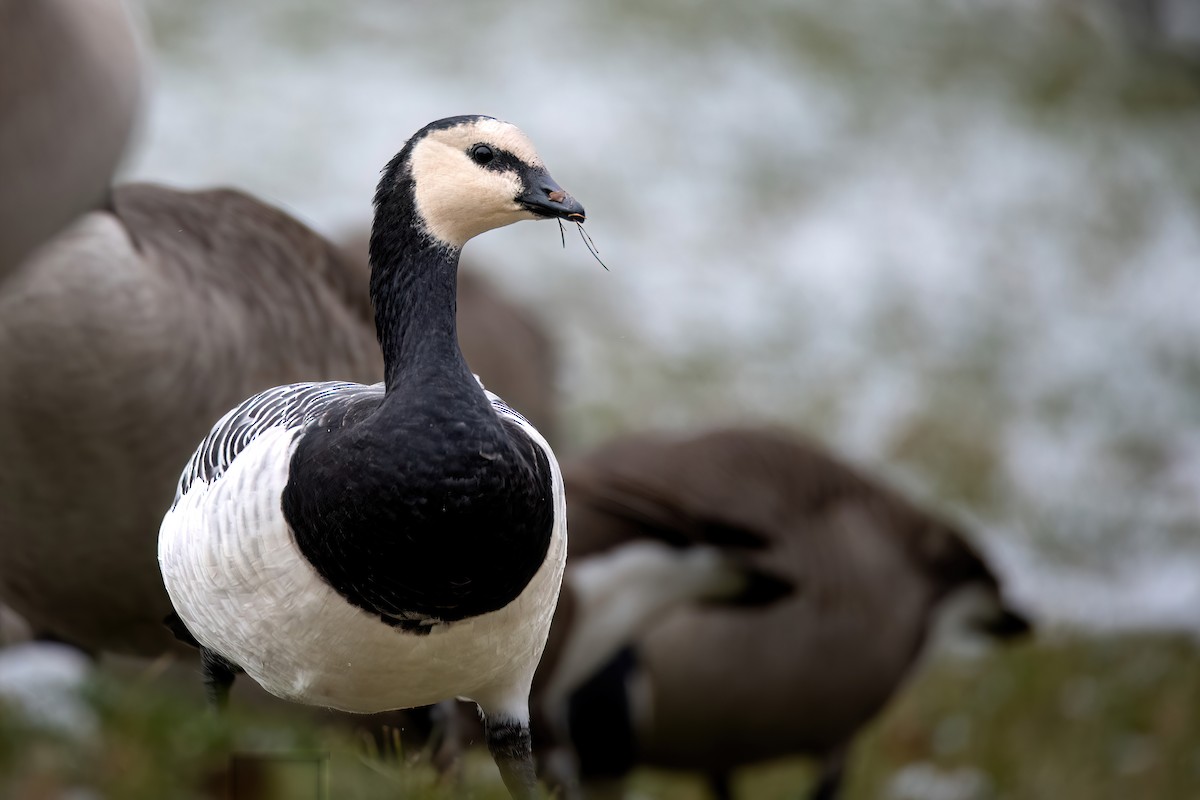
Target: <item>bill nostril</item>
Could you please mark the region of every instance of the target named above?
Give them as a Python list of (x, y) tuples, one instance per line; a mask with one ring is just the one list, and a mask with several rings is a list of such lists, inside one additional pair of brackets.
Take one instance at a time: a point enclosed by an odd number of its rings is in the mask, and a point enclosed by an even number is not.
[(561, 190), (551, 190), (547, 189), (547, 198), (553, 202), (562, 203), (567, 198), (567, 194)]

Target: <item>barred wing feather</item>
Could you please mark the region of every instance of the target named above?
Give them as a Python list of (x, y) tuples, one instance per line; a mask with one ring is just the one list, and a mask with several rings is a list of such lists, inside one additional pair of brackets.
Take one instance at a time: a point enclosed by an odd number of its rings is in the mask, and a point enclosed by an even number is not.
[(190, 459), (182, 474), (174, 499), (172, 509), (196, 481), (210, 484), (222, 475), (237, 456), (258, 436), (268, 429), (278, 428), (293, 429), (307, 426), (320, 420), (336, 407), (343, 407), (348, 403), (374, 394), (383, 399), (383, 384), (368, 385), (341, 381), (297, 383), (274, 387), (249, 398), (228, 412), (217, 422)]

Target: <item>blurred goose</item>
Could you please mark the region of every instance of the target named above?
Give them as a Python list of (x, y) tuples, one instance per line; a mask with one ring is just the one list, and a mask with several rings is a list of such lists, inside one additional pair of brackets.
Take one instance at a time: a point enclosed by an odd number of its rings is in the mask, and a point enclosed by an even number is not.
[(140, 87), (140, 61), (137, 43), (122, 0), (0, 0), (0, 177), (0, 280), (13, 271), (30, 251), (86, 211), (101, 204), (132, 129)]
[(704, 527), (748, 532), (771, 543), (753, 559), (804, 587), (802, 592), (747, 614), (707, 605), (677, 608), (576, 690), (568, 702), (569, 727), (584, 778), (594, 790), (614, 782), (637, 763), (707, 773), (719, 799), (732, 797), (728, 775), (739, 766), (781, 756), (809, 753), (821, 761), (820, 778), (810, 797), (825, 800), (838, 796), (847, 752), (857, 732), (882, 708), (912, 670), (939, 615), (952, 614), (971, 628), (1001, 639), (1026, 633), (1030, 623), (1005, 604), (997, 577), (956, 528), (924, 512), (810, 444), (778, 429), (727, 429), (687, 438), (641, 435), (622, 438), (564, 467), (571, 507), (572, 562), (584, 563), (638, 536), (638, 531)]
[[(511, 301), (479, 271), (463, 264), (459, 271), (457, 294), (459, 343), (468, 365), (488, 389), (505, 398), (506, 402), (521, 413), (553, 445), (556, 440), (558, 399), (557, 394), (557, 360), (554, 343), (540, 320), (529, 310)], [(367, 271), (369, 234), (349, 236), (342, 244), (351, 268)]]
[[(571, 535), (578, 524), (586, 537), (596, 541), (605, 535), (594, 526), (630, 524), (624, 539), (603, 551), (571, 556), (545, 654), (535, 677), (532, 701), (538, 726), (536, 741), (540, 769), (551, 784), (562, 788), (566, 797), (576, 796), (578, 768), (570, 742), (572, 700), (597, 672), (628, 660), (630, 645), (672, 611), (698, 604), (722, 608), (750, 620), (760, 610), (801, 589), (784, 577), (755, 564), (748, 554), (769, 544), (752, 531), (736, 531), (721, 526), (680, 520), (677, 526), (648, 521), (640, 501), (633, 497), (591, 492), (587, 486), (567, 482)], [(620, 758), (632, 743), (625, 735), (598, 746), (605, 759)], [(607, 740), (607, 728), (589, 733)]]
[(199, 644), (206, 680), (219, 702), (238, 672), (245, 672), (272, 694), (293, 701), (360, 713), (410, 707), (461, 695), (479, 704), (490, 750), (513, 797), (537, 796), (530, 745), (528, 695), (557, 600), (566, 554), (566, 517), (561, 475), (550, 447), (530, 424), (476, 382), (459, 351), (455, 320), (456, 278), (461, 247), (479, 233), (524, 219), (555, 218), (583, 221), (584, 209), (554, 182), (530, 142), (515, 126), (485, 117), (454, 117), (429, 124), (416, 133), (385, 169), (375, 197), (370, 286), (385, 371), (383, 384), (303, 383), (276, 387), (249, 398), (218, 421), (184, 470), (174, 504), (163, 519), (159, 542), (159, 563), (182, 636)]
[(285, 213), (233, 190), (185, 192), (137, 184), (115, 188), (107, 210), (88, 214), (38, 251), (0, 289), (0, 553), (0, 598), (28, 621), (35, 633), (93, 650), (155, 656), (178, 644), (161, 622), (171, 609), (155, 560), (157, 532), (179, 481), (179, 469), (219, 416), (249, 394), (285, 382), (316, 379), (379, 380), (383, 371), (368, 296), (335, 247)]

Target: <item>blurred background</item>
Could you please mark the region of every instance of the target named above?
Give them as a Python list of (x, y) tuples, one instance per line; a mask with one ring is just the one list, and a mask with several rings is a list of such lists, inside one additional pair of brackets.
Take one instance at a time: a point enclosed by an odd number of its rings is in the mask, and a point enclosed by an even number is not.
[(1200, 53), (1200, 21), (1186, 28), (1188, 3), (1159, 3), (1161, 20), (1097, 2), (924, 2), (915, 4), (758, 2), (737, 10), (716, 2), (565, 4), (322, 2), (147, 2), (155, 62), (146, 120), (122, 177), (186, 187), (232, 184), (282, 206), (331, 237), (366, 226), (378, 170), (423, 121), (459, 113), (485, 113), (521, 124), (564, 185), (585, 203), (606, 274), (572, 237), (564, 253), (552, 226), (514, 226), (472, 243), (466, 254), (510, 295), (537, 309), (561, 345), (564, 447), (590, 445), (619, 429), (757, 418), (794, 425), (981, 525), (1017, 592), (1043, 617), (1094, 627), (1200, 628), (1200, 317), (1200, 158), (1200, 72), (1180, 54)]
[[(490, 114), (519, 124), (536, 143), (556, 178), (588, 208), (588, 229), (610, 271), (602, 270), (570, 229), (563, 249), (555, 226), (512, 226), (470, 244), (468, 261), (547, 322), (561, 356), (561, 451), (579, 451), (621, 431), (762, 420), (797, 428), (972, 529), (1015, 600), (1042, 624), (1037, 645), (931, 669), (877, 722), (849, 775), (848, 798), (1200, 797), (1200, 156), (1200, 7), (1188, 1), (928, 0), (913, 3), (680, 0), (606, 3), (265, 0), (147, 0), (141, 9), (152, 66), (142, 121), (119, 177), (187, 188), (231, 184), (279, 205), (334, 239), (365, 228), (380, 167), (428, 120), (459, 113)], [(752, 797), (796, 797), (804, 767), (788, 764), (740, 777)], [(643, 775), (636, 790), (649, 797), (704, 797), (702, 788), (682, 779)], [(7, 744), (0, 765), (29, 770), (23, 745)]]

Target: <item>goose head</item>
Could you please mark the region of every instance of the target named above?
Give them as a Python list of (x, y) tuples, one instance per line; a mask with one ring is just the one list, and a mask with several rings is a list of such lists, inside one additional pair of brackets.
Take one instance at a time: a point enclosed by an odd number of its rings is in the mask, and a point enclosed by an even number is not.
[(485, 116), (460, 116), (434, 121), (417, 132), (387, 167), (376, 195), (376, 208), (384, 209), (395, 195), (407, 195), (415, 212), (415, 223), (427, 237), (457, 250), (468, 240), (484, 232), (523, 220), (548, 218), (582, 222), (585, 218), (584, 208), (553, 179), (528, 137), (515, 125)]

